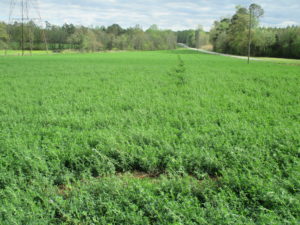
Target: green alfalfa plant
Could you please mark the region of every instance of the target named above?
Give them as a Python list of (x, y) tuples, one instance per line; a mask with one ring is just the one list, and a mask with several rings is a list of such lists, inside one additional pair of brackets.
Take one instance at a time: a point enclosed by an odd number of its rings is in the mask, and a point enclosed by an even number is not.
[(169, 73), (169, 75), (175, 79), (177, 87), (178, 86), (185, 85), (187, 83), (186, 74), (186, 69), (185, 64), (180, 55), (178, 55), (178, 62), (175, 68), (172, 69)]

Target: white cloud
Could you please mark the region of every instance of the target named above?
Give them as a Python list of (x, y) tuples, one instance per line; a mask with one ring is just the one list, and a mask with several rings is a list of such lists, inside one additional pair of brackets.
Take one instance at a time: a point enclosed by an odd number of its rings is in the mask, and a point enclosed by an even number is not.
[[(43, 19), (55, 24), (71, 23), (85, 25), (103, 25), (107, 26), (117, 22), (124, 27), (129, 27), (138, 24), (145, 28), (149, 27), (152, 24), (156, 24), (162, 28), (170, 28), (176, 30), (194, 28), (199, 24), (203, 25), (206, 30), (209, 30), (214, 21), (222, 17), (233, 15), (236, 5), (248, 5), (254, 1), (250, 0), (187, 0), (183, 1), (179, 0), (108, 0), (67, 0), (63, 1), (53, 0), (40, 0), (40, 9)], [(300, 20), (299, 14), (300, 8), (300, 0), (294, 0), (276, 1), (272, 0), (257, 0), (256, 2), (262, 5), (266, 11), (265, 15), (262, 19), (263, 26), (283, 26), (299, 24)], [(0, 0), (0, 7), (1, 11), (0, 20), (7, 20), (9, 12), (9, 0)]]
[(283, 27), (295, 25), (299, 25), (300, 24), (294, 21), (285, 21), (277, 25), (279, 27)]

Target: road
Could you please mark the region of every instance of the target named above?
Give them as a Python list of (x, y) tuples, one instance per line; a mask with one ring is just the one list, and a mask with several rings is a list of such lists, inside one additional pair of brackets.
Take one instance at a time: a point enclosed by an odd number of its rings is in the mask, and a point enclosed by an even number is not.
[[(178, 43), (179, 46), (192, 50), (197, 51), (208, 54), (218, 55), (223, 56), (235, 58), (248, 60), (247, 59), (249, 58), (244, 56), (239, 56), (227, 54), (219, 53), (205, 50), (201, 49), (192, 48), (188, 46), (187, 45), (182, 43)], [(254, 58), (250, 58), (250, 60), (259, 60), (261, 59)]]

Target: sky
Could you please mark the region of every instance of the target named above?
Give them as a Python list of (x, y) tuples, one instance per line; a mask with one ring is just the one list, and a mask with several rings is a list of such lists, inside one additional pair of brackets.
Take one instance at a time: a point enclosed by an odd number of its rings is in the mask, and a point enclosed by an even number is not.
[[(261, 21), (261, 26), (284, 27), (290, 25), (300, 25), (300, 0), (200, 0), (28, 0), (31, 2), (38, 2), (40, 14), (43, 20), (58, 25), (66, 23), (72, 23), (77, 25), (94, 26), (107, 26), (116, 23), (124, 27), (132, 27), (138, 24), (146, 30), (151, 24), (156, 24), (162, 29), (170, 29), (174, 30), (193, 29), (201, 24), (205, 30), (209, 31), (214, 21), (227, 16), (231, 16), (235, 11), (235, 6), (239, 5), (246, 6), (252, 3), (260, 4), (265, 9), (265, 14)], [(8, 21), (10, 4), (11, 0), (0, 0), (0, 20), (4, 21)], [(20, 7), (15, 7), (12, 17), (20, 17)], [(31, 12), (29, 16), (34, 18), (38, 17), (35, 9), (29, 6)], [(13, 0), (16, 2), (21, 2), (21, 0)]]

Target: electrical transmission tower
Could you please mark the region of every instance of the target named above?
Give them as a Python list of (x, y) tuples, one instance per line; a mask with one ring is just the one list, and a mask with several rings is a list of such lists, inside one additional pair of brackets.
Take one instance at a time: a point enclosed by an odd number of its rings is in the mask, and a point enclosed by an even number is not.
[[(12, 26), (14, 22), (20, 25), (21, 31), (21, 36), (20, 41), (22, 53), (23, 57), (26, 46), (25, 45), (29, 42), (30, 55), (32, 53), (33, 46), (34, 40), (34, 32), (32, 27), (32, 23), (40, 27), (42, 38), (45, 45), (46, 50), (48, 53), (48, 46), (45, 31), (43, 27), (44, 23), (42, 20), (38, 4), (38, 0), (10, 0), (10, 5), (9, 18), (8, 27)], [(10, 32), (8, 29), (8, 33), (10, 37)]]

